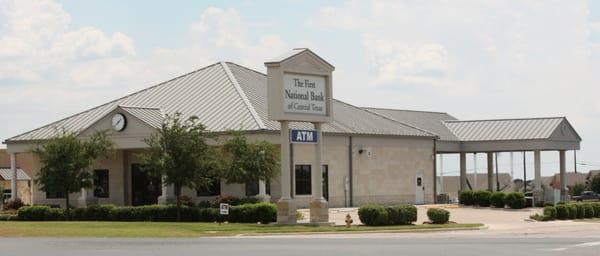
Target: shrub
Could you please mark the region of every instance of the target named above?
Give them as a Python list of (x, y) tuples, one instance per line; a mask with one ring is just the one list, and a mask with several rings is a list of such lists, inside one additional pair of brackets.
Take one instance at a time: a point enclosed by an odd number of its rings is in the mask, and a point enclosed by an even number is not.
[(555, 206), (555, 204), (551, 202), (545, 202), (543, 206), (545, 207), (548, 206)]
[(14, 199), (9, 199), (2, 207), (2, 208), (4, 211), (13, 210), (17, 210), (26, 205), (18, 198)]
[(530, 215), (530, 219), (533, 219), (537, 221), (548, 221), (553, 220), (550, 216), (542, 214), (543, 215), (541, 215), (537, 213), (536, 214)]
[(600, 218), (600, 202), (595, 202), (597, 203), (591, 203), (592, 207), (594, 210), (594, 215), (596, 218)]
[(396, 206), (389, 206), (385, 208), (388, 214), (388, 225), (408, 225), (417, 220), (417, 208), (412, 205), (400, 205)]
[(197, 207), (202, 208), (209, 208), (213, 207), (213, 203), (209, 201), (203, 200), (205, 201), (200, 201), (197, 206)]
[(581, 203), (574, 203), (576, 204), (572, 204), (577, 208), (577, 212), (576, 217), (578, 219), (583, 219), (585, 216), (585, 212), (584, 205)]
[(490, 191), (484, 190), (480, 190), (473, 192), (473, 198), (474, 204), (478, 205), (482, 207), (489, 207), (490, 205), (490, 198), (492, 193)]
[(467, 206), (475, 204), (474, 203), (474, 192), (470, 190), (464, 190), (466, 191), (461, 191), (459, 194), (459, 200), (460, 204), (467, 205)]
[(556, 214), (556, 218), (560, 220), (564, 220), (569, 219), (569, 210), (567, 206), (563, 204), (558, 204), (555, 206)]
[(583, 211), (583, 217), (586, 218), (594, 218), (595, 216), (595, 214), (594, 209), (592, 205), (588, 203), (586, 203), (582, 205)]
[(512, 209), (520, 209), (524, 208), (525, 204), (525, 199), (523, 193), (517, 192), (511, 192), (506, 195), (505, 200), (506, 205)]
[(110, 219), (111, 211), (117, 206), (109, 204), (104, 205), (92, 205), (85, 208), (77, 208), (71, 212), (71, 219), (76, 220), (87, 220), (108, 221), (112, 219)]
[(436, 208), (431, 208), (427, 210), (427, 215), (430, 221), (435, 224), (444, 224), (448, 222), (450, 216), (450, 212), (444, 209)]
[(566, 204), (567, 210), (568, 208), (569, 219), (576, 219), (578, 215), (578, 208), (573, 204)]
[(59, 208), (51, 208), (47, 206), (27, 206), (20, 208), (17, 212), (17, 217), (19, 220), (32, 221), (45, 221), (64, 220), (64, 210)]
[(213, 203), (213, 207), (217, 208), (219, 207), (221, 203), (226, 203), (230, 205), (231, 206), (236, 206), (246, 204), (254, 204), (259, 203), (259, 199), (252, 197), (243, 198), (239, 198), (232, 196), (225, 195), (223, 196), (218, 196)]
[(378, 205), (367, 205), (359, 207), (358, 213), (360, 221), (366, 225), (371, 226), (376, 226), (387, 225), (389, 222), (388, 216), (388, 212), (385, 207)]
[(553, 220), (557, 218), (557, 210), (555, 206), (545, 206), (543, 211), (543, 215), (548, 217), (549, 220)]
[(501, 192), (495, 192), (491, 194), (490, 199), (490, 204), (496, 208), (504, 208), (505, 206), (505, 193)]
[(276, 221), (277, 215), (277, 210), (275, 205), (270, 203), (258, 203), (256, 204), (246, 204), (235, 206), (230, 208), (229, 216), (228, 217), (230, 222), (249, 223), (258, 223), (267, 224)]

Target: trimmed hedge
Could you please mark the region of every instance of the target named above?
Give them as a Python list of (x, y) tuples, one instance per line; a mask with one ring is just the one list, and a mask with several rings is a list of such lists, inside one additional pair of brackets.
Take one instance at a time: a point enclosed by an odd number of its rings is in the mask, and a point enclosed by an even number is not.
[(493, 207), (498, 208), (504, 208), (505, 206), (505, 198), (506, 194), (503, 192), (495, 192), (491, 194), (490, 199), (490, 203)]
[(388, 225), (389, 221), (388, 212), (384, 206), (378, 205), (366, 205), (360, 207), (358, 211), (360, 221), (366, 225), (371, 226), (379, 226)]
[(588, 203), (584, 203), (586, 204), (583, 204), (583, 217), (586, 218), (594, 218), (595, 216), (595, 214), (594, 209), (592, 205)]
[(569, 210), (567, 206), (563, 204), (558, 204), (555, 206), (556, 212), (556, 218), (560, 220), (565, 220), (569, 218)]
[(600, 202), (596, 202), (591, 204), (595, 214), (594, 214), (596, 218), (600, 218)]
[(19, 220), (32, 221), (50, 221), (65, 220), (64, 210), (59, 208), (51, 208), (47, 206), (28, 206), (22, 207), (17, 211), (17, 217)]
[(543, 215), (548, 217), (549, 220), (553, 220), (557, 218), (557, 210), (555, 206), (545, 206), (543, 211)]
[(489, 207), (490, 205), (490, 198), (492, 193), (490, 191), (484, 190), (477, 190), (479, 191), (474, 191), (473, 196), (474, 204), (475, 204), (482, 207)]
[(461, 191), (459, 194), (459, 203), (468, 206), (472, 205), (475, 203), (474, 196), (474, 192), (470, 190), (464, 190), (466, 191)]
[(574, 203), (576, 204), (572, 204), (577, 208), (577, 212), (576, 217), (578, 219), (583, 219), (585, 216), (585, 212), (584, 205), (581, 203)]
[[(151, 205), (135, 207), (131, 206), (117, 207), (113, 205), (97, 205), (84, 208), (79, 208), (71, 211), (70, 220), (105, 221), (176, 221), (177, 213), (177, 207), (174, 205)], [(275, 204), (261, 203), (257, 204), (246, 204), (238, 206), (231, 206), (229, 216), (220, 215), (219, 209), (213, 208), (204, 208), (181, 206), (181, 221), (192, 222), (204, 222), (225, 221), (243, 223), (255, 223), (259, 222), (264, 224), (276, 221), (277, 215), (277, 210)], [(65, 214), (63, 209), (53, 208), (46, 206), (32, 206), (20, 208), (17, 214), (19, 220), (40, 221), (65, 220)]]
[(506, 194), (505, 201), (506, 205), (512, 209), (521, 209), (525, 207), (525, 201), (524, 194), (519, 192), (513, 192)]
[(385, 206), (377, 205), (366, 205), (359, 208), (358, 212), (359, 218), (365, 225), (371, 226), (394, 225), (406, 225), (411, 224), (417, 220), (417, 208), (412, 205)]
[(569, 219), (576, 219), (578, 215), (578, 209), (576, 205), (572, 204), (566, 204), (567, 210), (568, 208), (568, 213)]
[(430, 221), (435, 224), (444, 224), (448, 222), (450, 216), (450, 212), (444, 209), (436, 208), (431, 208), (427, 210), (427, 215)]

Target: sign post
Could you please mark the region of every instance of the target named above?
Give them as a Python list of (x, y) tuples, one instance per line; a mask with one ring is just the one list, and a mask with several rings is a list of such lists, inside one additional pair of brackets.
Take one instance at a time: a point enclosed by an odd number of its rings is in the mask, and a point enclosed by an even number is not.
[[(291, 178), (290, 143), (315, 144), (315, 156), (311, 174), (312, 192), (313, 198), (310, 203), (310, 221), (314, 223), (328, 222), (328, 205), (322, 194), (322, 123), (332, 122), (332, 72), (336, 68), (307, 48), (297, 48), (275, 59), (266, 62), (268, 87), (267, 91), (268, 111), (269, 119), (279, 121), (281, 128), (281, 197), (277, 204), (278, 210), (277, 223), (282, 224), (296, 224), (296, 205), (292, 198), (290, 184)], [(315, 130), (294, 130), (290, 130), (290, 121), (301, 122), (311, 122), (314, 126)]]

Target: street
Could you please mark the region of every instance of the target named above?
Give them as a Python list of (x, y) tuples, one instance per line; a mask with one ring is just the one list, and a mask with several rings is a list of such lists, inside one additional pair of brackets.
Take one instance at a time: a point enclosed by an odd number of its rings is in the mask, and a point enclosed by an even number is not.
[(525, 231), (488, 230), (444, 232), (364, 234), (294, 235), (279, 236), (169, 239), (144, 238), (140, 239), (106, 238), (0, 238), (0, 255), (16, 255), (23, 256), (34, 255), (59, 256), (142, 255), (146, 256), (157, 255), (301, 255), (379, 255), (442, 255), (446, 256), (463, 255), (596, 255), (600, 255), (600, 224), (588, 222), (589, 229), (579, 225), (568, 228), (563, 227), (555, 232), (546, 228), (538, 231), (529, 229)]

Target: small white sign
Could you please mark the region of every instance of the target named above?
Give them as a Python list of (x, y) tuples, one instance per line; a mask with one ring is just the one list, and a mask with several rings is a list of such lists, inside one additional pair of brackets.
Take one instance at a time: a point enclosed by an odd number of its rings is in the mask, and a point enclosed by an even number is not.
[(220, 203), (220, 214), (223, 215), (228, 215), (229, 213), (229, 211), (230, 205), (226, 203)]
[(323, 115), (323, 116), (327, 114), (327, 109), (326, 81), (324, 76), (305, 75), (285, 73), (284, 76), (283, 100), (284, 106), (284, 112), (289, 113)]

